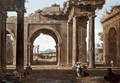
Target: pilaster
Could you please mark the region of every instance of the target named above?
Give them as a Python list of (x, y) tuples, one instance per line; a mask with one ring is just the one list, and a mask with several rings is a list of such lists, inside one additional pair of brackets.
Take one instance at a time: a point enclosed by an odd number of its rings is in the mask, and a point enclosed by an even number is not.
[(70, 66), (72, 65), (72, 57), (73, 59), (72, 54), (72, 33), (73, 27), (72, 29), (73, 25), (72, 27), (73, 22), (71, 21), (69, 21), (67, 25), (67, 65)]

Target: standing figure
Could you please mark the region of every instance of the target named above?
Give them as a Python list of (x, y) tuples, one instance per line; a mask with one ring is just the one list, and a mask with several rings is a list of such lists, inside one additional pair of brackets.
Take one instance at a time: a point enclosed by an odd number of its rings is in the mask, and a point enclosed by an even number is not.
[(110, 63), (112, 68), (114, 67), (114, 64), (112, 59)]
[(27, 76), (28, 75), (31, 80), (32, 77), (32, 67), (31, 66), (27, 64), (26, 71)]
[(82, 71), (82, 67), (81, 69), (80, 64), (76, 64), (75, 67), (76, 65), (76, 72), (78, 77), (82, 77), (81, 73)]

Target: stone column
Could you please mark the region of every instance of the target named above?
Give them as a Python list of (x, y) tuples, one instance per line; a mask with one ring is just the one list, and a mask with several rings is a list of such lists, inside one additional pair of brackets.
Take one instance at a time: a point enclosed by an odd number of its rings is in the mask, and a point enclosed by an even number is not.
[(5, 6), (6, 0), (0, 0), (0, 69), (6, 69), (6, 23), (7, 13), (5, 8), (7, 7)]
[(16, 49), (17, 47), (16, 52), (16, 67), (19, 68), (23, 69), (24, 67), (24, 12), (19, 12), (18, 10), (17, 15), (17, 43), (16, 47), (17, 45)]
[(72, 44), (73, 44), (72, 51), (72, 57), (73, 61), (72, 59), (72, 64), (73, 66), (76, 62), (77, 60), (76, 47), (77, 49), (76, 38), (76, 34), (77, 30), (76, 32), (77, 26), (77, 17), (73, 17), (73, 30), (72, 35), (73, 33)]
[(94, 21), (95, 15), (91, 15), (90, 17), (89, 15), (89, 43), (88, 47), (89, 59), (89, 68), (95, 68), (95, 46), (94, 33), (94, 28), (95, 30), (94, 25)]
[(27, 64), (30, 64), (30, 55), (31, 43), (28, 43), (27, 47), (28, 46), (27, 50), (28, 48), (27, 53), (27, 58), (26, 56), (27, 60)]
[(6, 11), (2, 11), (2, 15), (1, 16), (3, 17), (0, 18), (1, 20), (1, 25), (0, 29), (1, 27), (0, 33), (1, 37), (0, 39), (1, 45), (0, 43), (1, 48), (0, 46), (1, 50), (1, 55), (0, 53), (1, 59), (1, 67), (2, 69), (6, 69), (6, 19), (7, 15)]
[(72, 22), (71, 20), (68, 24), (67, 29), (67, 65), (70, 66), (72, 65)]
[(2, 44), (1, 39), (2, 41), (1, 37), (2, 29), (2, 8), (0, 4), (0, 69), (3, 69), (1, 67), (2, 61), (1, 63), (2, 59), (1, 61), (2, 57), (1, 59), (2, 55), (1, 53), (2, 45), (1, 47)]
[(39, 55), (39, 45), (37, 45), (37, 55)]
[[(34, 47), (32, 43), (30, 46), (29, 52), (30, 50), (29, 54), (30, 52), (29, 57), (30, 55), (30, 64), (33, 64), (33, 49)], [(36, 51), (36, 47), (35, 45), (35, 49)]]
[(58, 65), (58, 54), (57, 43), (55, 47), (56, 49), (56, 62)]
[(57, 52), (58, 56), (58, 64), (56, 65), (60, 66), (61, 64), (61, 55), (60, 57), (61, 53), (61, 44), (59, 44), (61, 43), (57, 44), (57, 50), (58, 54)]
[(1, 55), (2, 57), (1, 50), (2, 49), (1, 42), (1, 29), (2, 25), (2, 21), (1, 17), (2, 19), (1, 11), (0, 9), (0, 71), (1, 69), (1, 62), (2, 64), (1, 59)]

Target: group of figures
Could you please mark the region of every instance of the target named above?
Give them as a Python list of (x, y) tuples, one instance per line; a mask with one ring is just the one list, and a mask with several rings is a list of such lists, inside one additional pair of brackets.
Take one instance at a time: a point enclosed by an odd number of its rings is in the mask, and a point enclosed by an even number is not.
[(79, 63), (77, 63), (75, 64), (77, 76), (80, 77), (84, 77), (89, 76), (89, 73), (87, 71), (87, 67), (84, 65), (80, 66), (82, 65)]
[[(107, 71), (107, 72), (104, 77), (104, 80), (108, 81), (110, 83), (120, 83), (120, 75), (113, 72), (112, 70), (113, 66), (112, 68), (108, 68)], [(86, 66), (81, 64), (82, 63), (77, 63), (75, 64), (77, 77), (85, 77), (89, 76), (89, 73), (87, 71), (87, 67)]]
[(21, 83), (21, 81), (27, 77), (28, 79), (32, 79), (32, 70), (31, 66), (27, 64), (26, 69), (24, 70), (22, 70), (18, 68), (15, 69), (12, 74), (10, 73), (5, 72), (5, 70), (2, 70), (2, 75), (0, 81), (0, 83)]

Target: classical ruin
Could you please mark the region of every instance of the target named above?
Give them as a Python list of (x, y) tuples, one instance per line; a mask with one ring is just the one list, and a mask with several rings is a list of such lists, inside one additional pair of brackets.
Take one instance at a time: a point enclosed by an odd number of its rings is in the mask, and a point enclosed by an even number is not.
[[(59, 8), (61, 7), (57, 4), (54, 4), (50, 7), (43, 8), (42, 10), (38, 10), (33, 13), (27, 17), (24, 18), (24, 11), (25, 13), (24, 4), (24, 0), (19, 0), (14, 7), (9, 6), (7, 7), (4, 6), (6, 2), (0, 2), (1, 6), (0, 15), (1, 18), (0, 23), (1, 30), (0, 31), (0, 57), (0, 68), (6, 68), (6, 31), (10, 34), (12, 35), (13, 41), (13, 59), (15, 63), (16, 67), (22, 68), (27, 64), (32, 64), (33, 62), (33, 43), (37, 36), (41, 33), (49, 35), (55, 40), (56, 44), (56, 59), (57, 59), (55, 63), (56, 66), (63, 66), (68, 67), (68, 66), (72, 67), (76, 62), (87, 63), (87, 52), (86, 45), (87, 25), (87, 20), (89, 23), (89, 50), (88, 57), (89, 68), (95, 68), (95, 60), (94, 55), (95, 57), (94, 50), (95, 52), (94, 46), (95, 48), (94, 37), (94, 26), (95, 10), (98, 8), (102, 8), (102, 7), (105, 2), (104, 0), (70, 0), (65, 2), (63, 8)], [(7, 18), (7, 11), (16, 11), (17, 15), (17, 17), (11, 17)]]
[(101, 22), (103, 25), (104, 30), (103, 28), (104, 40), (104, 50), (103, 48), (104, 52), (103, 50), (104, 54), (103, 53), (104, 57), (104, 63), (108, 65), (109, 65), (112, 60), (115, 66), (119, 66), (120, 64), (120, 57), (119, 48), (120, 50), (119, 43), (120, 45), (119, 38), (119, 32), (120, 24), (119, 26), (120, 22), (120, 19), (119, 21), (120, 17), (120, 5), (118, 5), (113, 7), (112, 8), (110, 12), (106, 11), (106, 13), (101, 21)]

